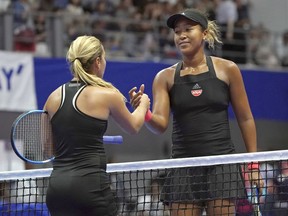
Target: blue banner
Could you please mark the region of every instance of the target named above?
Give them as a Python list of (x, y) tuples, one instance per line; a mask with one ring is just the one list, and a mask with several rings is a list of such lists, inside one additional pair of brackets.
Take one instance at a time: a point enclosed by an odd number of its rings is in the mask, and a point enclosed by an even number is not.
[[(262, 119), (273, 120), (288, 121), (288, 70), (287, 72), (248, 70), (242, 70), (242, 73), (246, 88), (251, 108), (255, 119)], [(157, 72), (164, 68), (169, 66), (168, 64), (147, 62), (143, 63), (133, 62), (121, 62), (107, 61), (106, 71), (104, 75), (104, 79), (112, 83), (128, 98), (128, 91), (135, 86), (139, 87), (141, 84), (145, 84), (145, 91), (150, 97), (152, 100), (152, 82)], [(71, 79), (72, 77), (65, 59), (52, 59), (34, 58), (35, 70), (35, 78), (38, 108), (42, 109), (45, 102), (50, 93), (59, 86)], [(233, 118), (233, 113), (230, 108), (230, 117)]]

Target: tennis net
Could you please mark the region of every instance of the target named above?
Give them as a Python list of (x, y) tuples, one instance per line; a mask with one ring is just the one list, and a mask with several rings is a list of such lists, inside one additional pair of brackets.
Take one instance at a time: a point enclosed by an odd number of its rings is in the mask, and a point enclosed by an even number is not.
[[(252, 153), (246, 153), (203, 157), (157, 160), (108, 164), (107, 168), (111, 181), (111, 187), (118, 202), (118, 215), (137, 215), (147, 216), (160, 215), (164, 216), (175, 215), (192, 215), (192, 211), (197, 215), (208, 215), (213, 212), (217, 215), (234, 215), (241, 216), (256, 215), (260, 216), (269, 215), (288, 215), (288, 150), (275, 151)], [(50, 215), (45, 202), (45, 194), (51, 172), (51, 168), (29, 170), (0, 172), (0, 215), (24, 215), (43, 216)], [(254, 194), (254, 190), (247, 177), (251, 173), (246, 168), (248, 163), (259, 161), (261, 175), (264, 182), (263, 191), (258, 200)], [(235, 208), (224, 202), (228, 197), (234, 197)], [(220, 206), (224, 211), (219, 213)]]

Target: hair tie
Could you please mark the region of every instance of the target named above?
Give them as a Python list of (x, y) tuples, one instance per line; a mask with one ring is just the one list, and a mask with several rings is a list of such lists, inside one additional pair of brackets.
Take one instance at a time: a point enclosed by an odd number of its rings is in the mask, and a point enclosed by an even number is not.
[(76, 58), (75, 59), (70, 62), (73, 63), (74, 63), (75, 60), (79, 60), (80, 62), (80, 59), (78, 57)]

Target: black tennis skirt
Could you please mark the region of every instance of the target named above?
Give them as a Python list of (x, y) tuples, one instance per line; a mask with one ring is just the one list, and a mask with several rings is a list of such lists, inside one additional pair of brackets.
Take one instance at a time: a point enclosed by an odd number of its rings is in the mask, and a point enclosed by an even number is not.
[(200, 202), (219, 199), (230, 199), (245, 198), (247, 197), (243, 178), (240, 165), (232, 164), (228, 164), (226, 165), (219, 165), (203, 167), (179, 168), (172, 169), (168, 171), (161, 193), (161, 201), (166, 204), (175, 202), (182, 203), (187, 203)]
[(100, 175), (86, 176), (78, 176), (80, 177), (72, 176), (54, 176), (50, 177), (49, 186), (47, 192), (46, 201), (48, 209), (52, 216), (81, 216), (86, 215), (113, 216), (117, 216), (117, 210), (116, 199), (110, 188), (109, 184), (107, 184), (107, 180), (106, 174), (98, 174)]

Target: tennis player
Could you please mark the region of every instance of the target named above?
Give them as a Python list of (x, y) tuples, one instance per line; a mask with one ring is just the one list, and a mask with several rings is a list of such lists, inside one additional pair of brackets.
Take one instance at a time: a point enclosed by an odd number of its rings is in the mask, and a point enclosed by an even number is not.
[(138, 132), (143, 125), (145, 114), (149, 108), (150, 104), (150, 99), (144, 94), (137, 109), (132, 113), (126, 107), (124, 97), (111, 83), (105, 81), (103, 77), (106, 65), (105, 54), (105, 50), (101, 43), (96, 37), (90, 36), (78, 36), (71, 44), (67, 54), (67, 60), (70, 66), (73, 76), (72, 80), (56, 89), (48, 98), (43, 109), (48, 111), (51, 120), (55, 149), (55, 158), (53, 162), (53, 170), (50, 177), (46, 200), (48, 208), (52, 216), (81, 216), (85, 215), (114, 216), (117, 214), (116, 202), (111, 192), (109, 179), (106, 170), (106, 156), (103, 144), (103, 136), (107, 128), (107, 121), (110, 115), (118, 123), (123, 130), (130, 134), (134, 134)]
[[(255, 123), (250, 108), (240, 70), (234, 62), (222, 58), (205, 55), (204, 44), (207, 43), (209, 47), (213, 49), (216, 43), (221, 43), (219, 29), (215, 22), (208, 19), (204, 12), (194, 9), (187, 9), (171, 16), (167, 19), (167, 24), (174, 32), (174, 41), (176, 46), (182, 54), (182, 61), (158, 72), (153, 82), (153, 112), (148, 111), (146, 115), (147, 122), (146, 126), (157, 135), (167, 130), (171, 108), (173, 116), (172, 149), (172, 158), (194, 157), (216, 155), (231, 154), (235, 153), (235, 148), (231, 138), (228, 115), (228, 108), (231, 103), (239, 125), (248, 152), (257, 152), (257, 144)], [(162, 198), (163, 202), (170, 205), (171, 211), (171, 216), (189, 215), (190, 216), (201, 215), (205, 208), (208, 216), (219, 215), (235, 215), (235, 209), (237, 198), (246, 196), (245, 189), (240, 167), (236, 165), (218, 165), (220, 166), (175, 169), (169, 173), (162, 192)], [(144, 91), (143, 84), (137, 93), (137, 87), (131, 89), (129, 93), (131, 104), (136, 108)], [(261, 187), (263, 183), (259, 175), (259, 168), (257, 163), (249, 165), (251, 176), (251, 181)]]

